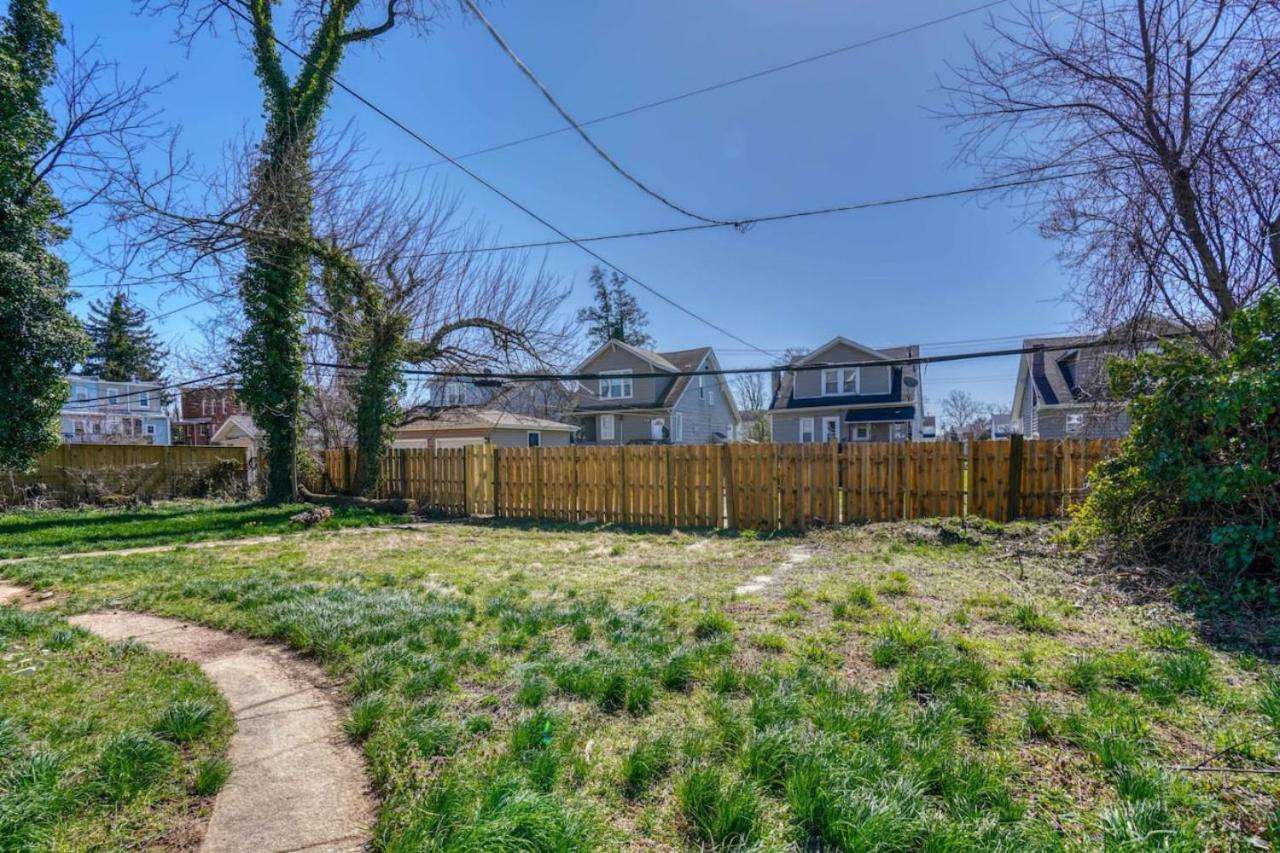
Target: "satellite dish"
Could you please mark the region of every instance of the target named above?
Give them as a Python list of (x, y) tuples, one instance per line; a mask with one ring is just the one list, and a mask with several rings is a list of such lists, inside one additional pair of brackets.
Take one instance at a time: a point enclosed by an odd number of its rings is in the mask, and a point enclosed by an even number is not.
[(909, 376), (903, 377), (902, 383), (905, 387), (909, 388), (913, 388), (918, 385), (918, 381), (915, 377)]

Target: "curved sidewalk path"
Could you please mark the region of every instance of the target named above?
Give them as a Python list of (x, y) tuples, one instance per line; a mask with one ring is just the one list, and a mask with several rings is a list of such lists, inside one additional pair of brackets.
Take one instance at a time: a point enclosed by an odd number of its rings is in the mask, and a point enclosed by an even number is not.
[[(216, 799), (201, 851), (212, 853), (311, 851), (363, 851), (376, 810), (365, 780), (365, 769), (359, 753), (341, 734), (339, 709), (319, 668), (278, 647), (172, 619), (125, 611), (105, 611), (73, 617), (69, 620), (110, 642), (134, 639), (155, 650), (181, 656), (198, 664), (227, 699), (238, 726), (228, 749), (233, 772)], [(0, 604), (24, 600), (28, 590), (0, 582)]]

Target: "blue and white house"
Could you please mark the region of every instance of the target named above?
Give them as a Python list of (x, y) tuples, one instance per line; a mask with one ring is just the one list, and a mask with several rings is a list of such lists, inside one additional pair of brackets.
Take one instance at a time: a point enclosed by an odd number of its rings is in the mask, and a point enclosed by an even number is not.
[(921, 376), (917, 364), (900, 362), (919, 357), (919, 345), (875, 349), (840, 336), (774, 371), (772, 400), (769, 411), (773, 441), (784, 443), (884, 441), (912, 441), (924, 439)]
[(62, 438), (65, 443), (171, 445), (170, 421), (162, 399), (161, 383), (136, 381), (119, 382), (104, 380), (93, 376), (71, 375), (67, 377), (71, 387), (71, 393), (60, 414)]

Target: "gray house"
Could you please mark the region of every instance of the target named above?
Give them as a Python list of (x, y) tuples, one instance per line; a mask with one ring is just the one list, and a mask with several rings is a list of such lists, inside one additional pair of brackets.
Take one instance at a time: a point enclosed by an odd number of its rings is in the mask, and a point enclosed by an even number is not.
[[(919, 440), (924, 437), (920, 373), (917, 365), (873, 364), (919, 356), (919, 345), (874, 349), (839, 336), (806, 355), (793, 359), (788, 365), (774, 372), (772, 402), (769, 410), (774, 442), (799, 443), (834, 441), (896, 441)], [(874, 363), (857, 367), (840, 367), (843, 363)]]
[(1025, 339), (1022, 348), (1036, 350), (1022, 355), (1016, 381), (1012, 412), (1013, 421), (1027, 438), (1121, 438), (1129, 432), (1130, 422), (1124, 403), (1110, 399), (1106, 387), (1105, 364), (1113, 356), (1133, 353), (1133, 347), (1080, 347), (1101, 339), (1091, 335)]
[(584, 444), (627, 444), (650, 443), (703, 444), (733, 440), (737, 435), (741, 418), (723, 375), (681, 376), (677, 373), (720, 369), (718, 361), (711, 347), (658, 353), (613, 340), (605, 344), (579, 365), (575, 372), (601, 374), (600, 378), (579, 383), (566, 418), (580, 427), (574, 441)]

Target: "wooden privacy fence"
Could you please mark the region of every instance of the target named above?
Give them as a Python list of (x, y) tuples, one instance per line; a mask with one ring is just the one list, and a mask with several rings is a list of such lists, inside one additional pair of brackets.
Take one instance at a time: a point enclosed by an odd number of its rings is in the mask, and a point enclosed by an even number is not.
[(31, 472), (20, 474), (4, 474), (0, 479), (0, 496), (7, 500), (21, 500), (26, 492), (39, 488), (42, 497), (65, 502), (93, 502), (117, 497), (151, 499), (191, 496), (201, 477), (216, 460), (232, 459), (240, 465), (239, 480), (243, 483), (246, 449), (238, 447), (127, 445), (63, 444), (43, 454)]
[[(1082, 497), (1089, 469), (1115, 450), (1116, 442), (1099, 440), (1026, 440), (1016, 437), (1005, 441), (821, 444), (767, 444), (506, 448), (485, 444), (445, 450), (417, 449), (389, 450), (382, 459), (379, 497), (410, 497), (426, 508), (449, 516), (480, 515), (565, 522), (593, 521), (631, 525), (774, 530), (868, 521), (973, 515), (998, 521), (1061, 516)], [(325, 451), (326, 474), (333, 485), (350, 488), (355, 467), (354, 451), (348, 448)]]

